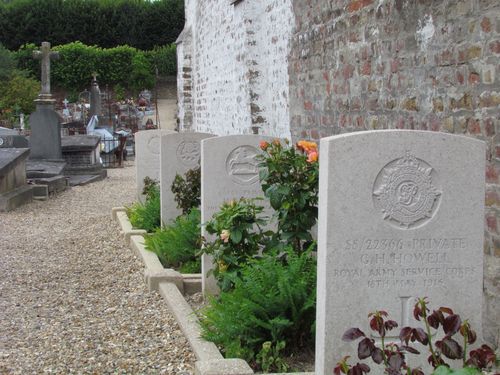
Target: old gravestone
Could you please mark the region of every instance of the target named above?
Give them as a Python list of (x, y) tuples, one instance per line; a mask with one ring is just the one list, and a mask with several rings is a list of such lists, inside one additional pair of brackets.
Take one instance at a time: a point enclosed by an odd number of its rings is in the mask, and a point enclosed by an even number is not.
[[(218, 212), (221, 204), (232, 199), (263, 197), (259, 176), (258, 163), (256, 156), (261, 152), (259, 146), (260, 141), (266, 141), (271, 142), (274, 138), (255, 135), (233, 135), (231, 136), (217, 137), (206, 139), (201, 142), (201, 173), (202, 177), (201, 188), (201, 220), (203, 224), (211, 219), (214, 213)], [(213, 294), (219, 293), (215, 280), (212, 276), (207, 277), (207, 273), (213, 268), (212, 259), (209, 255), (202, 254), (202, 288), (204, 293)], [(202, 234), (206, 239), (210, 238), (202, 224)]]
[[(318, 281), (316, 347), (316, 374), (331, 374), (336, 362), (348, 354), (354, 364), (357, 360), (357, 344), (342, 342), (341, 337), (348, 328), (358, 327), (366, 333), (372, 332), (368, 326), (367, 313), (377, 310), (387, 310), (400, 326), (418, 326), (412, 315), (415, 298), (427, 296), (434, 307), (450, 306), (465, 318), (469, 317), (480, 337), (483, 272), (484, 170), (485, 146), (483, 142), (465, 137), (439, 133), (411, 131), (373, 131), (330, 137), (321, 140), (319, 205)], [(409, 364), (425, 365), (427, 356), (422, 354), (415, 362)], [(390, 332), (388, 340), (398, 341), (396, 330)]]
[(137, 196), (140, 202), (144, 202), (146, 196), (142, 194), (144, 186), (144, 178), (148, 177), (159, 182), (160, 176), (160, 161), (161, 139), (162, 135), (174, 133), (174, 132), (166, 130), (146, 130), (135, 133), (136, 175)]
[(167, 224), (172, 220), (182, 213), (177, 207), (171, 188), (172, 183), (177, 173), (183, 176), (188, 170), (196, 168), (200, 166), (201, 152), (201, 140), (215, 136), (207, 133), (173, 133), (163, 135), (162, 134), (161, 141), (160, 183), (161, 189), (161, 216), (163, 224)]

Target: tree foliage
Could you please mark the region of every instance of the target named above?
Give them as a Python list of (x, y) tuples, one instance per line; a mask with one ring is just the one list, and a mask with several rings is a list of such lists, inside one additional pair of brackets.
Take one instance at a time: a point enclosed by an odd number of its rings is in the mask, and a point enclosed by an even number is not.
[(144, 50), (150, 50), (157, 46), (173, 43), (182, 30), (184, 23), (184, 0), (160, 0), (156, 1), (138, 0), (14, 0), (7, 2), (0, 2), (0, 40), (9, 50), (16, 50), (24, 44), (31, 43), (38, 45), (43, 41), (50, 41), (53, 45), (64, 44), (78, 40), (85, 44), (108, 48), (118, 45), (128, 45)]

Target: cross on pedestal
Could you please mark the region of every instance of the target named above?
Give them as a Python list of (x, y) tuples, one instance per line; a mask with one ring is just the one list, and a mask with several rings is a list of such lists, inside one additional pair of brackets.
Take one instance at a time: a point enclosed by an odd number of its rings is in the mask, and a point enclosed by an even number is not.
[(42, 102), (44, 101), (49, 102), (53, 102), (52, 96), (50, 90), (50, 61), (59, 58), (59, 52), (51, 51), (50, 48), (51, 46), (49, 42), (42, 42), (40, 50), (33, 52), (33, 58), (41, 61), (41, 91), (38, 97), (38, 102)]

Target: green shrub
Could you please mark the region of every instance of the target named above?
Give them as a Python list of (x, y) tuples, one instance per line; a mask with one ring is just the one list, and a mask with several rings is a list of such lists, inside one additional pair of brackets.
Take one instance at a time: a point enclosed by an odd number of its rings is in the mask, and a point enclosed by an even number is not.
[(150, 50), (157, 46), (174, 43), (184, 26), (184, 0), (160, 0), (154, 1), (138, 0), (13, 0), (8, 3), (0, 1), (0, 40), (9, 50), (14, 50), (27, 43), (34, 43), (39, 46), (42, 41), (49, 41), (54, 45), (80, 40), (86, 44), (109, 48), (114, 46), (127, 44), (145, 50)]
[(1, 117), (11, 119), (11, 116), (16, 115), (22, 112), (26, 114), (32, 113), (35, 109), (35, 105), (34, 101), (40, 91), (40, 82), (26, 76), (23, 72), (14, 69), (5, 84), (0, 85), (0, 107)]
[(259, 250), (262, 250), (266, 241), (266, 233), (262, 229), (267, 223), (265, 219), (261, 215), (264, 207), (256, 205), (255, 199), (246, 199), (242, 198), (238, 201), (225, 202), (221, 207), (220, 211), (213, 215), (213, 219), (206, 223), (206, 231), (210, 234), (215, 235), (215, 239), (205, 244), (203, 252), (213, 257), (214, 267), (211, 271), (215, 278), (220, 289), (224, 291), (230, 290), (243, 269), (251, 258), (258, 254)]
[(182, 210), (183, 214), (185, 214), (190, 211), (194, 207), (199, 207), (201, 200), (200, 201), (201, 189), (201, 167), (188, 170), (183, 177), (178, 174), (177, 173), (171, 186), (171, 190), (174, 195), (174, 199), (177, 203), (177, 207)]
[[(201, 310), (202, 337), (222, 347), (226, 358), (241, 357), (256, 367), (257, 354), (261, 363), (266, 353), (262, 353), (264, 342), (271, 342), (275, 352), (279, 352), (285, 342), (284, 354), (294, 353), (306, 347), (310, 348), (314, 340), (314, 334), (316, 287), (316, 263), (309, 251), (298, 254), (289, 247), (280, 257), (275, 253), (269, 254), (260, 259), (252, 259), (247, 266), (241, 270), (241, 278), (236, 280), (234, 290), (227, 292), (221, 292), (219, 298), (211, 297), (208, 306)], [(270, 367), (274, 361), (265, 361)]]
[(152, 50), (145, 53), (150, 62), (152, 67), (158, 69), (158, 74), (162, 76), (169, 76), (176, 75), (177, 71), (176, 49), (176, 45), (172, 43), (172, 44), (161, 46), (157, 46)]
[(260, 148), (265, 152), (260, 157), (260, 177), (262, 188), (272, 207), (276, 212), (278, 223), (278, 231), (276, 239), (286, 244), (291, 244), (297, 252), (310, 246), (313, 240), (311, 233), (311, 229), (317, 221), (317, 215), (319, 168), (317, 146), (314, 142), (300, 141), (296, 144), (296, 148), (282, 144), (278, 139), (271, 143), (261, 142)]
[(1, 44), (0, 45), (0, 81), (2, 81), (6, 80), (10, 77), (11, 73), (15, 66), (15, 63), (14, 58), (12, 53), (8, 50)]
[(160, 229), (158, 229), (152, 234), (145, 238), (146, 249), (156, 253), (163, 265), (167, 268), (173, 267), (179, 269), (185, 273), (199, 273), (201, 267), (199, 254), (201, 245), (200, 225), (201, 217), (200, 210), (194, 207), (190, 213), (177, 217), (173, 223)]
[(144, 203), (138, 202), (127, 208), (127, 214), (133, 227), (137, 229), (143, 229), (151, 233), (161, 226), (161, 214), (160, 189), (156, 183), (149, 188), (146, 195), (146, 199)]
[[(71, 91), (77, 91), (89, 87), (93, 73), (97, 74), (99, 83), (102, 87), (106, 85), (125, 88), (138, 92), (145, 88), (153, 88), (155, 81), (155, 73), (153, 65), (148, 57), (148, 53), (126, 45), (106, 49), (99, 47), (86, 45), (81, 42), (72, 42), (67, 44), (53, 46), (54, 50), (59, 52), (59, 59), (51, 64), (51, 76), (53, 85)], [(33, 51), (39, 48), (33, 44), (26, 44), (13, 54), (17, 63), (17, 68), (27, 70), (32, 77), (40, 77), (40, 63), (32, 58)]]

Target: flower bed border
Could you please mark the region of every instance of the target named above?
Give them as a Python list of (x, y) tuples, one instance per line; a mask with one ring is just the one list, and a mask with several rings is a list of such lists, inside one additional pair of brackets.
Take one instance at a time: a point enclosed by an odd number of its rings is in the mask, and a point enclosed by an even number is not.
[[(123, 236), (126, 243), (142, 261), (145, 267), (144, 277), (150, 291), (158, 291), (165, 301), (187, 339), (197, 359), (195, 366), (195, 375), (249, 375), (254, 373), (246, 361), (239, 359), (224, 359), (216, 345), (201, 338), (201, 330), (199, 321), (191, 307), (186, 301), (183, 295), (201, 291), (201, 274), (182, 274), (173, 269), (164, 269), (156, 254), (145, 249), (144, 238), (145, 230), (137, 230), (133, 228), (128, 218), (124, 207), (112, 208), (112, 217), (120, 226), (120, 232)], [(314, 375), (313, 371), (303, 373), (276, 373), (267, 375)]]

